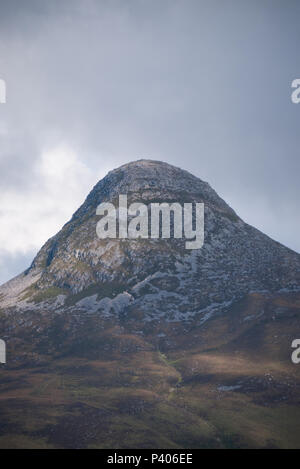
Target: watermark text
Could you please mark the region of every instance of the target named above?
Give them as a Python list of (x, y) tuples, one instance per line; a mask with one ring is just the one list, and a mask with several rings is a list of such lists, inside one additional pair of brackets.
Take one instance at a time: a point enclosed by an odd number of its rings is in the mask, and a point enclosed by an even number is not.
[(6, 102), (6, 84), (5, 80), (1, 79), (0, 80), (0, 104), (5, 104)]
[(300, 364), (300, 339), (294, 339), (291, 346), (294, 350), (295, 349), (292, 354), (291, 358), (293, 363), (296, 364)]
[(119, 207), (116, 209), (113, 203), (107, 202), (101, 203), (96, 210), (96, 214), (103, 217), (98, 222), (96, 228), (96, 233), (100, 239), (112, 238), (135, 239), (142, 238), (146, 239), (169, 238), (181, 238), (185, 237), (188, 240), (185, 244), (186, 249), (199, 249), (203, 246), (204, 240), (204, 203), (184, 203), (182, 208), (181, 203), (151, 203), (148, 205), (141, 203), (133, 203), (127, 208), (127, 195), (119, 195)]
[(295, 89), (294, 90), (291, 95), (291, 99), (294, 104), (296, 104), (300, 103), (300, 79), (296, 79), (294, 80), (293, 81), (291, 87)]
[(0, 339), (0, 364), (5, 364), (6, 362), (6, 345), (5, 341)]

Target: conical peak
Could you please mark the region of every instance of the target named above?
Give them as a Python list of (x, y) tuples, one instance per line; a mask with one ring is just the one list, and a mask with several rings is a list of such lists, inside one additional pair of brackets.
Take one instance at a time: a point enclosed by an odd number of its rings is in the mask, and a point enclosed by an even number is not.
[(194, 182), (200, 182), (207, 185), (205, 182), (188, 172), (178, 167), (162, 161), (147, 159), (141, 159), (127, 163), (109, 172), (107, 177), (111, 177), (113, 175), (118, 175), (122, 174), (124, 178), (132, 179), (139, 178), (153, 179), (155, 181), (160, 184), (165, 185), (183, 184), (187, 180)]
[[(258, 231), (242, 222), (235, 213), (216, 193), (208, 184), (187, 172), (166, 163), (149, 160), (137, 160), (112, 171), (96, 185), (83, 204), (59, 233), (49, 240), (39, 252), (24, 277), (30, 274), (42, 276), (35, 285), (38, 290), (57, 288), (61, 291), (74, 294), (96, 285), (102, 285), (112, 282), (123, 285), (126, 290), (134, 281), (139, 282), (157, 272), (164, 270), (175, 273), (175, 278), (184, 271), (193, 292), (195, 275), (199, 280), (197, 289), (203, 296), (200, 302), (203, 306), (207, 299), (228, 302), (233, 296), (257, 289), (268, 289), (293, 288), (298, 283), (299, 256), (273, 241)], [(120, 195), (128, 195), (128, 204), (139, 202), (148, 205), (154, 202), (178, 202), (181, 206), (187, 202), (204, 202), (205, 210), (205, 232), (203, 248), (196, 251), (196, 257), (186, 253), (184, 247), (185, 239), (165, 239), (160, 242), (150, 239), (97, 239), (96, 228), (98, 222), (97, 207), (103, 202), (112, 202), (117, 210)], [(186, 261), (191, 262), (190, 269), (185, 270)], [(281, 272), (276, 268), (281, 265)]]
[(178, 167), (163, 161), (148, 159), (138, 159), (140, 160), (135, 160), (127, 163), (115, 169), (108, 174), (112, 173), (116, 173), (121, 171), (125, 171), (129, 173), (135, 173), (137, 172), (141, 174), (146, 173), (147, 175), (152, 174), (157, 174), (158, 171), (161, 177), (162, 175), (161, 171), (165, 170), (174, 174), (178, 174), (189, 176), (193, 178), (197, 178), (188, 172)]
[(88, 196), (85, 202), (75, 214), (76, 218), (86, 212), (91, 206), (94, 208), (103, 201), (112, 201), (120, 194), (133, 195), (133, 199), (138, 202), (140, 197), (153, 201), (158, 200), (167, 202), (171, 200), (181, 202), (192, 202), (196, 200), (201, 201), (221, 211), (235, 215), (234, 211), (221, 199), (208, 183), (193, 175), (187, 171), (172, 165), (165, 162), (146, 159), (141, 159), (123, 165), (118, 168), (111, 171), (101, 180), (95, 186)]

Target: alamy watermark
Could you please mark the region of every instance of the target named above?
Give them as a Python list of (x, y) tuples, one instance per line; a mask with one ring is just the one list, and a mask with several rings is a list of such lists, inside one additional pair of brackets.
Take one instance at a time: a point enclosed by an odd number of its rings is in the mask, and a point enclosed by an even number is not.
[(5, 80), (1, 79), (0, 80), (0, 104), (5, 104), (6, 102), (6, 84)]
[(5, 341), (0, 339), (0, 364), (5, 364), (6, 362), (6, 345)]
[(199, 249), (203, 246), (204, 240), (204, 203), (184, 203), (182, 208), (181, 203), (151, 203), (147, 205), (142, 203), (132, 203), (128, 208), (127, 203), (127, 195), (119, 195), (119, 207), (116, 209), (113, 203), (107, 202), (101, 203), (96, 210), (96, 214), (103, 217), (98, 221), (96, 228), (96, 233), (100, 239), (112, 238), (129, 239), (136, 239), (141, 238), (145, 239), (172, 238), (183, 238), (183, 234), (187, 240), (185, 244), (186, 249)]
[(294, 364), (300, 364), (300, 339), (296, 339), (294, 340), (293, 341), (291, 347), (295, 349), (292, 354), (291, 359)]
[(294, 104), (296, 104), (300, 103), (300, 79), (296, 79), (292, 81), (291, 87), (295, 89), (294, 90), (291, 95), (291, 99)]

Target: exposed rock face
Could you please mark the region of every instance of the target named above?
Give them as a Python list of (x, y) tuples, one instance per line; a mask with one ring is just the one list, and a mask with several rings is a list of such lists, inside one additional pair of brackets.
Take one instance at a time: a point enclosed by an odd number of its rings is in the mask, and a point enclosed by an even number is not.
[[(8, 361), (1, 373), (0, 392), (0, 447), (98, 447), (103, 448), (300, 447), (299, 427), (300, 411), (300, 369), (290, 362), (291, 342), (300, 332), (300, 256), (243, 222), (209, 185), (185, 171), (162, 162), (140, 160), (123, 166), (111, 172), (97, 184), (69, 222), (43, 246), (28, 270), (0, 288), (0, 338), (7, 342)], [(205, 238), (200, 250), (185, 250), (185, 239), (98, 239), (96, 207), (102, 202), (113, 202), (117, 207), (119, 194), (127, 194), (129, 204), (133, 202), (205, 202)]]
[[(27, 292), (27, 303), (33, 297), (47, 299), (47, 295), (56, 297), (59, 293), (68, 296), (82, 292), (84, 296), (89, 296), (89, 291), (99, 296), (99, 311), (108, 310), (103, 299), (106, 295), (107, 286), (114, 286), (112, 293), (127, 293), (132, 301), (125, 302), (123, 308), (108, 308), (119, 312), (125, 309), (127, 313), (136, 308), (144, 312), (146, 320), (162, 317), (171, 321), (184, 320), (197, 315), (202, 322), (220, 309), (224, 309), (247, 293), (253, 291), (267, 291), (294, 290), (299, 287), (300, 265), (300, 256), (276, 242), (242, 221), (235, 213), (215, 192), (209, 185), (185, 171), (165, 163), (146, 160), (141, 160), (123, 166), (111, 172), (95, 186), (83, 204), (59, 233), (49, 240), (37, 255), (27, 273), (19, 278), (25, 283), (28, 276), (37, 280), (34, 289)], [(119, 194), (127, 194), (129, 202), (180, 202), (205, 202), (205, 239), (203, 249), (188, 252), (184, 247), (184, 241), (172, 239), (146, 240), (126, 240), (115, 239), (99, 240), (96, 234), (96, 208), (101, 202), (110, 201), (117, 204)], [(1, 291), (5, 297), (6, 285)], [(84, 307), (81, 301), (77, 307)]]

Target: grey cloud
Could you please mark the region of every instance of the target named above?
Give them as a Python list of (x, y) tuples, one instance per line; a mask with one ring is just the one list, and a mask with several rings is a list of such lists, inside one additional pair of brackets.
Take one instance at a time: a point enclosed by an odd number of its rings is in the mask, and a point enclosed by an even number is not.
[(33, 258), (36, 254), (36, 251), (31, 251), (26, 254), (18, 254), (15, 256), (0, 252), (0, 284), (4, 283), (8, 280), (14, 277), (18, 274), (24, 271), (31, 263)]
[(33, 1), (21, 2), (15, 1), (1, 1), (0, 38), (0, 77), (7, 79), (8, 103), (0, 108), (0, 121), (6, 121), (8, 135), (0, 135), (2, 141), (0, 152), (1, 187), (15, 187), (21, 192), (34, 183), (34, 165), (42, 151), (63, 141), (71, 145), (86, 165), (97, 173), (101, 167), (115, 167), (125, 162), (143, 157), (161, 159), (189, 170), (212, 185), (244, 219), (296, 250), (300, 250), (298, 231), (299, 167), (299, 133), (300, 107), (292, 104), (290, 98), (292, 80), (300, 76), (298, 58), (300, 2), (220, 0), (154, 1)]

